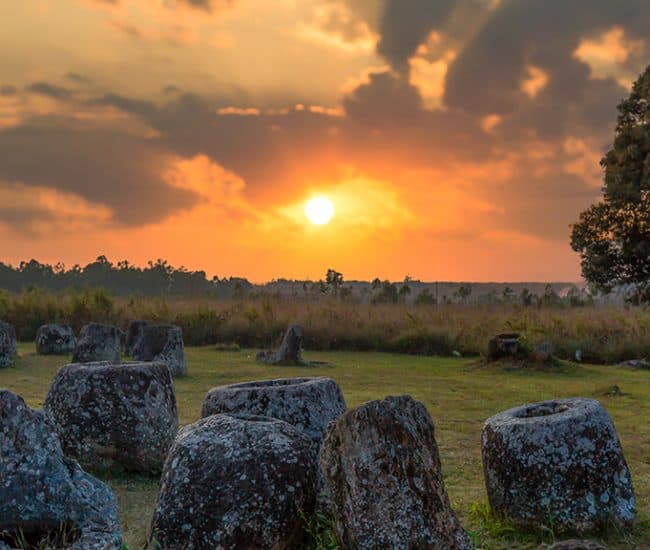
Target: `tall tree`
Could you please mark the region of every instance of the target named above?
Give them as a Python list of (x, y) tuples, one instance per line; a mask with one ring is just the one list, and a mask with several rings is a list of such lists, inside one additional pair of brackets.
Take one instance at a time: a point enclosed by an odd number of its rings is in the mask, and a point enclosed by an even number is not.
[(597, 290), (607, 292), (622, 285), (630, 285), (632, 292), (628, 297), (634, 302), (650, 302), (650, 65), (634, 84), (630, 96), (618, 105), (618, 118), (613, 145), (600, 162), (604, 170), (603, 199), (583, 212), (572, 230), (571, 247), (580, 254), (583, 277)]

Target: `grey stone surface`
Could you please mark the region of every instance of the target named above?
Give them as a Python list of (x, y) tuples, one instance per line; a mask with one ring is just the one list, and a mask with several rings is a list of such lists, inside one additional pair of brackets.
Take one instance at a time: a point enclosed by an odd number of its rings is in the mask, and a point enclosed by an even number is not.
[(293, 425), (319, 445), (323, 439), (328, 424), (340, 416), (346, 409), (346, 404), (338, 384), (333, 379), (322, 377), (303, 377), (256, 381), (222, 386), (211, 389), (203, 400), (202, 417), (220, 413), (244, 413), (278, 418)]
[(144, 320), (131, 320), (128, 325), (126, 333), (126, 349), (127, 353), (132, 354), (135, 346), (141, 337), (143, 332), (144, 327), (148, 325), (148, 321)]
[(302, 358), (303, 327), (297, 324), (291, 324), (288, 328), (284, 335), (283, 339), (279, 348), (275, 351), (264, 351), (257, 353), (256, 360), (272, 365), (299, 366), (308, 366), (310, 363)]
[(635, 499), (629, 472), (613, 422), (597, 400), (583, 398), (570, 398), (525, 405), (502, 412), (490, 418), (485, 422), (482, 434), (482, 453), (486, 487), (492, 511), (499, 517), (507, 518), (521, 526), (535, 528), (552, 523), (555, 529), (585, 532), (610, 525), (625, 527), (631, 525), (635, 516)]
[(487, 360), (490, 361), (496, 361), (500, 359), (516, 357), (522, 353), (519, 338), (521, 337), (516, 333), (503, 333), (494, 336), (488, 341)]
[(71, 354), (75, 351), (77, 340), (73, 330), (71, 326), (66, 324), (46, 324), (39, 327), (36, 336), (35, 342), (37, 353), (44, 355), (64, 355)]
[(317, 479), (317, 464), (311, 441), (291, 425), (281, 420), (256, 416), (220, 414), (207, 417), (181, 429), (165, 463), (159, 495), (153, 518), (151, 536), (165, 549), (204, 549), (265, 548), (278, 550), (296, 547), (302, 537), (304, 524), (301, 514), (309, 517), (314, 507)]
[(368, 549), (413, 549), (418, 548), (471, 549), (472, 545), (451, 507), (443, 482), (441, 466), (434, 434), (434, 425), (424, 405), (408, 396), (399, 396), (366, 403), (345, 413), (335, 422), (330, 425), (320, 452), (320, 464), (330, 490), (338, 536), (343, 548)]
[(147, 325), (143, 327), (142, 334), (136, 343), (133, 350), (133, 358), (138, 361), (154, 361), (167, 365), (174, 377), (187, 374), (187, 367), (181, 328), (173, 325)]
[(85, 363), (101, 361), (107, 361), (117, 364), (121, 362), (121, 356), (120, 329), (114, 326), (95, 323), (90, 323), (82, 328), (72, 360), (75, 363)]
[(52, 420), (66, 454), (77, 459), (86, 467), (98, 470), (109, 469), (122, 469), (145, 473), (156, 472), (161, 470), (168, 451), (178, 430), (178, 420), (175, 396), (170, 371), (165, 365), (157, 363), (126, 363), (122, 365), (112, 365), (105, 363), (90, 364), (71, 364), (60, 369), (55, 378), (46, 397), (44, 409)]
[(37, 541), (43, 537), (54, 536), (63, 526), (74, 536), (65, 546), (77, 550), (103, 550), (120, 548), (122, 539), (115, 496), (108, 486), (83, 471), (77, 462), (64, 456), (54, 429), (44, 412), (31, 410), (20, 397), (7, 390), (0, 390), (0, 490), (0, 531), (6, 532), (4, 540), (12, 544), (12, 538), (21, 533), (29, 541)]
[(7, 367), (12, 365), (17, 352), (17, 345), (15, 329), (10, 323), (0, 321), (0, 368)]

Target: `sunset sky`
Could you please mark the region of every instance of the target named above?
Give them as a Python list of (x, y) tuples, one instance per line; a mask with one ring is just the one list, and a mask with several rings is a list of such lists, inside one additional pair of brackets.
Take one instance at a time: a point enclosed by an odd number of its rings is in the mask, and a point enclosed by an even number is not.
[[(240, 275), (259, 282), (279, 277), (318, 278), (331, 266), (351, 279), (415, 277), (424, 280), (516, 281), (579, 280), (578, 258), (569, 248), (569, 225), (601, 193), (600, 157), (612, 142), (617, 104), (650, 60), (650, 11), (647, 0), (25, 0), (0, 2), (0, 261), (13, 263), (32, 258), (46, 262), (87, 263), (100, 254), (141, 264), (156, 258), (221, 276)], [(331, 200), (335, 212), (329, 224), (313, 225), (305, 215), (305, 202), (316, 196)]]

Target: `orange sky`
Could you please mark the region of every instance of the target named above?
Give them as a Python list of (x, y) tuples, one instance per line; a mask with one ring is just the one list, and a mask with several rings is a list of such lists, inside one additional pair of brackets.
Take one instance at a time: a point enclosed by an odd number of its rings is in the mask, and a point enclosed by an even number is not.
[[(331, 266), (350, 279), (415, 277), (424, 280), (578, 280), (578, 259), (568, 246), (569, 225), (601, 192), (600, 158), (612, 140), (617, 105), (647, 61), (650, 17), (643, 0), (573, 0), (569, 2), (480, 0), (25, 0), (0, 3), (0, 230), (0, 261), (14, 263), (33, 257), (44, 262), (87, 263), (100, 254), (141, 264), (160, 257), (176, 265), (262, 281), (277, 277), (318, 278)], [(304, 203), (313, 196), (329, 197), (337, 211), (329, 225), (315, 226), (305, 218)]]

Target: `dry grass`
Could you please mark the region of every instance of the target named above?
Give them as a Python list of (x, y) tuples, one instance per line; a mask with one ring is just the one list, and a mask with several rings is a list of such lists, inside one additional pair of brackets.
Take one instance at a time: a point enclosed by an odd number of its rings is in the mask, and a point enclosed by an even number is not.
[[(306, 357), (330, 361), (332, 366), (309, 369), (309, 374), (331, 376), (341, 385), (349, 406), (390, 395), (407, 393), (425, 403), (434, 420), (448, 493), (464, 524), (481, 548), (539, 548), (553, 539), (553, 532), (527, 534), (509, 530), (485, 513), (485, 494), (480, 456), (480, 432), (483, 421), (492, 414), (521, 403), (559, 397), (580, 396), (597, 397), (609, 411), (617, 427), (632, 474), (638, 501), (639, 519), (633, 533), (607, 533), (605, 537), (611, 548), (650, 548), (650, 371), (618, 367), (573, 365), (544, 369), (509, 370), (481, 365), (475, 360), (420, 357), (381, 353), (311, 352)], [(305, 369), (263, 366), (254, 362), (254, 351), (226, 352), (205, 348), (188, 348), (189, 376), (175, 382), (181, 423), (186, 424), (199, 418), (202, 400), (207, 390), (213, 386), (246, 380), (305, 375)], [(126, 541), (133, 547), (140, 547), (145, 541), (157, 492), (157, 480), (144, 477), (121, 476), (107, 479), (118, 495)], [(66, 360), (38, 356), (33, 353), (33, 345), (21, 344), (20, 350), (22, 357), (14, 367), (0, 371), (0, 385), (19, 393), (34, 407), (40, 407), (56, 369)], [(609, 389), (616, 384), (624, 395), (609, 395)]]
[(180, 325), (187, 345), (237, 344), (243, 347), (269, 347), (278, 341), (287, 325), (292, 322), (301, 323), (305, 329), (305, 348), (314, 350), (379, 351), (415, 354), (450, 356), (455, 350), (465, 356), (476, 356), (483, 352), (489, 336), (502, 331), (519, 331), (532, 346), (545, 340), (553, 343), (559, 358), (572, 359), (576, 350), (581, 350), (585, 362), (610, 363), (636, 358), (650, 357), (650, 310), (592, 307), (572, 308), (559, 304), (539, 308), (514, 305), (461, 305), (430, 306), (350, 304), (326, 298), (316, 302), (278, 297), (232, 301), (212, 299), (178, 299), (168, 300), (149, 298), (113, 299), (101, 290), (89, 290), (79, 293), (69, 292), (58, 296), (33, 289), (16, 296), (0, 292), (0, 318), (15, 325), (21, 340), (33, 341), (37, 328), (45, 322), (70, 322), (76, 330), (89, 321), (114, 323), (125, 329), (130, 319), (139, 318)]

